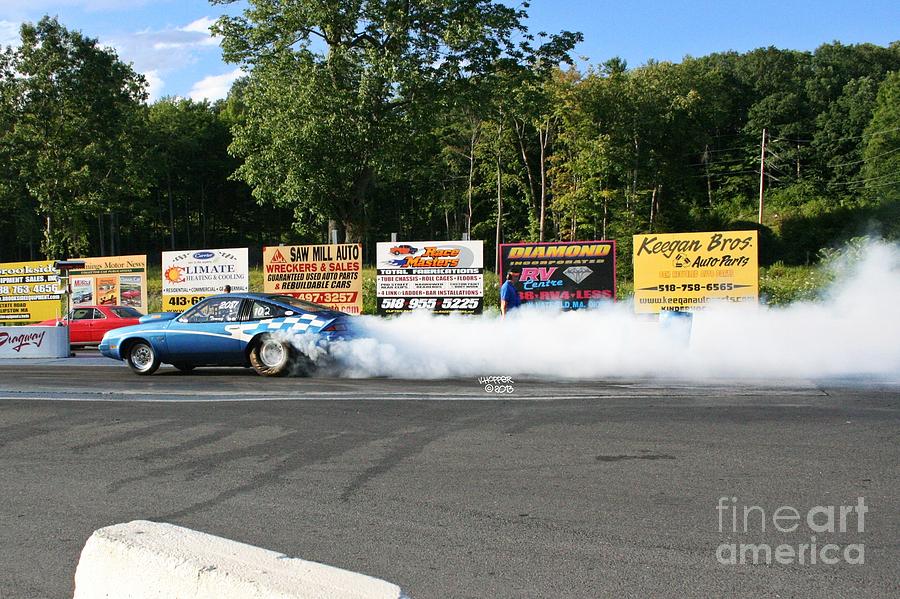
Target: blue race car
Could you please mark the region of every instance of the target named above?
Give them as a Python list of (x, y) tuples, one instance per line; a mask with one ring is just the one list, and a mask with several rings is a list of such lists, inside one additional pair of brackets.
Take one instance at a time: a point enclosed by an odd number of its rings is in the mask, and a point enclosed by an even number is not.
[(323, 341), (352, 338), (353, 334), (352, 317), (344, 313), (285, 295), (253, 293), (232, 293), (208, 297), (183, 313), (158, 313), (142, 317), (139, 324), (112, 330), (104, 336), (99, 346), (100, 352), (107, 357), (126, 361), (133, 371), (140, 375), (151, 375), (163, 363), (168, 363), (183, 371), (189, 371), (198, 366), (251, 366), (262, 376), (280, 376), (292, 371), (308, 375), (314, 368), (313, 360), (291, 342), (293, 335), (312, 334), (311, 342), (320, 348)]

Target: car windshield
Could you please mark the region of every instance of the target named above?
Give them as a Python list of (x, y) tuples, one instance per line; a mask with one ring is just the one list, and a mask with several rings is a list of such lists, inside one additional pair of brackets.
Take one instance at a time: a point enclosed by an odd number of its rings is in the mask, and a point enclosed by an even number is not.
[(117, 316), (121, 318), (138, 318), (142, 316), (140, 312), (133, 308), (129, 307), (117, 307), (110, 310)]
[(311, 302), (285, 295), (278, 295), (276, 294), (268, 296), (269, 298), (288, 304), (306, 312), (317, 312), (328, 311), (328, 308), (319, 305)]

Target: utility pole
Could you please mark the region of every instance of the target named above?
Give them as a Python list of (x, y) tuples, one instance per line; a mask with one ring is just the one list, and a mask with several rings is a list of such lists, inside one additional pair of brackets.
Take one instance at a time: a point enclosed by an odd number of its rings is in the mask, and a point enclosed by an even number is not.
[(758, 224), (762, 223), (764, 200), (764, 175), (765, 155), (766, 133), (765, 127), (762, 132), (760, 163), (759, 195), (759, 205)]

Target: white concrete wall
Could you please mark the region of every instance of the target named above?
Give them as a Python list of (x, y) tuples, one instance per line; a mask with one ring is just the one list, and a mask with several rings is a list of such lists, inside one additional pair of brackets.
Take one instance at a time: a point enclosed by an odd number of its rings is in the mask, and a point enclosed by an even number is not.
[(287, 556), (271, 551), (169, 524), (135, 521), (96, 530), (84, 546), (75, 576), (75, 599), (147, 599), (151, 598), (184, 599), (400, 599), (406, 597), (398, 586), (382, 580), (321, 564)]
[(68, 327), (26, 326), (14, 326), (12, 327), (0, 327), (0, 358), (68, 358), (70, 353)]

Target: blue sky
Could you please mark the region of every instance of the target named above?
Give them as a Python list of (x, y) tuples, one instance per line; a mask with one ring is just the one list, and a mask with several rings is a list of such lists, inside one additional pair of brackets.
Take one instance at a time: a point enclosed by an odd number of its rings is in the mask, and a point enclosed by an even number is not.
[[(807, 50), (835, 40), (848, 44), (868, 42), (884, 46), (900, 38), (900, 2), (884, 0), (810, 1), (646, 0), (634, 2), (595, 0), (532, 0), (528, 25), (532, 32), (568, 30), (582, 31), (586, 40), (576, 48), (575, 55), (586, 58), (579, 65), (596, 64), (618, 55), (635, 68), (649, 59), (679, 61), (686, 55), (699, 56), (718, 51), (735, 50), (741, 52), (763, 46)], [(149, 79), (151, 100), (167, 95), (215, 100), (225, 96), (233, 80), (240, 74), (234, 65), (223, 64), (217, 42), (208, 33), (208, 25), (226, 9), (201, 0), (0, 0), (0, 45), (15, 44), (20, 22), (38, 20), (43, 14), (57, 15), (62, 23), (116, 49), (119, 55)]]

